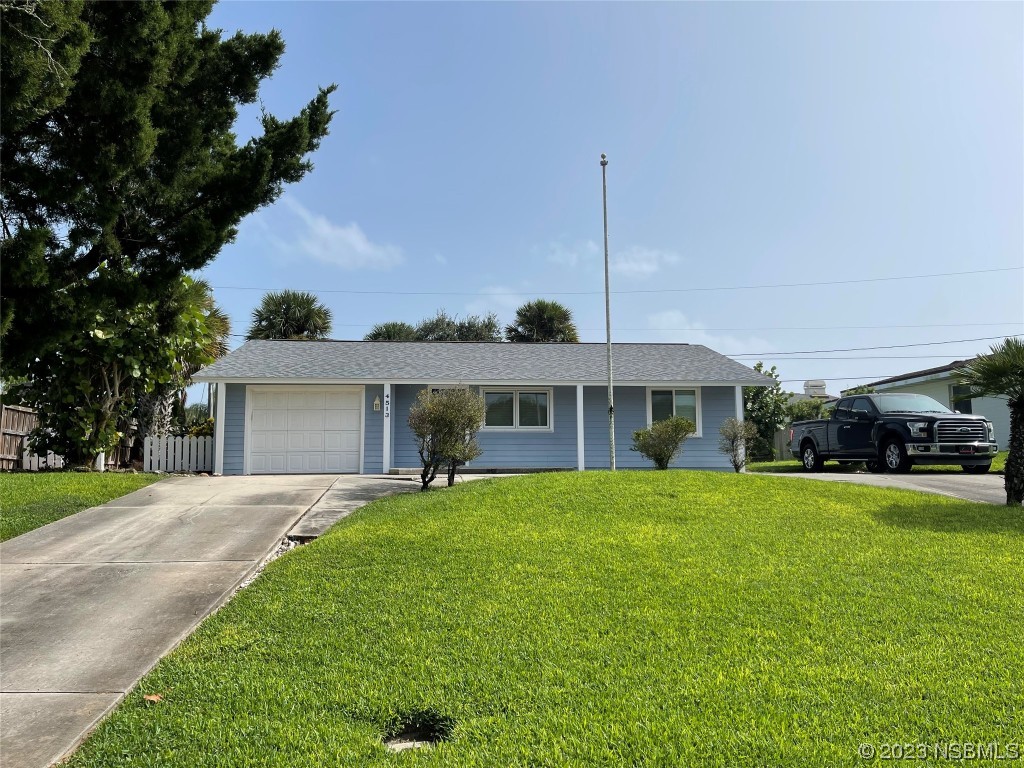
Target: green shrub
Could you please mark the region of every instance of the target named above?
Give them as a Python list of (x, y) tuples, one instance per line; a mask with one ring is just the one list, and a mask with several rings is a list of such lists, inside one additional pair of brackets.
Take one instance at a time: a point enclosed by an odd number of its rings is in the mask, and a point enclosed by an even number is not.
[(719, 431), (720, 436), (719, 450), (729, 458), (735, 472), (740, 472), (748, 461), (752, 445), (758, 434), (756, 423), (745, 421), (741, 422), (731, 417), (724, 420)]
[(448, 486), (453, 485), (457, 468), (480, 455), (481, 451), (475, 437), (483, 423), (486, 411), (483, 397), (465, 388), (454, 388), (432, 392), (428, 389), (422, 390), (410, 411), (408, 423), (417, 440), (418, 451), (422, 465), (421, 478), (422, 490), (426, 490), (436, 477), (439, 466), (447, 466)]
[(665, 470), (680, 451), (686, 438), (697, 430), (695, 424), (689, 420), (679, 416), (674, 416), (668, 419), (657, 421), (648, 428), (637, 430), (633, 433), (633, 445), (631, 450), (638, 452), (644, 457), (654, 462), (657, 469)]

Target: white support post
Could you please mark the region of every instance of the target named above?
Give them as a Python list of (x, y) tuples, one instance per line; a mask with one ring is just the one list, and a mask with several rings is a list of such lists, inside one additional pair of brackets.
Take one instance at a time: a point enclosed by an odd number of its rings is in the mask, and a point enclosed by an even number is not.
[(577, 385), (576, 390), (576, 407), (577, 429), (577, 456), (578, 470), (581, 471), (585, 470), (584, 413), (584, 390), (583, 385)]
[(392, 390), (390, 382), (383, 385), (383, 401), (382, 405), (383, 417), (383, 438), (382, 442), (383, 446), (383, 452), (382, 473), (389, 474), (391, 467), (391, 420), (392, 398)]
[(223, 474), (224, 455), (224, 446), (226, 395), (226, 384), (222, 382), (218, 382), (216, 388), (216, 407), (215, 426), (214, 449), (214, 461), (213, 474), (218, 476)]
[[(742, 386), (737, 385), (735, 388), (735, 402), (736, 420), (742, 424), (744, 421), (744, 406)], [(742, 472), (746, 472), (745, 463), (745, 446), (742, 442), (739, 447), (742, 470)]]

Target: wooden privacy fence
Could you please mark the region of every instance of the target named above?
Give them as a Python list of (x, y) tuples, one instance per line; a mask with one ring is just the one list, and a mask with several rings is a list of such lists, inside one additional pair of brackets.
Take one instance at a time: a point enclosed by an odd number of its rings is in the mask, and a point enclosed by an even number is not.
[(214, 438), (209, 436), (199, 437), (180, 437), (164, 436), (162, 437), (146, 437), (144, 441), (144, 450), (143, 471), (150, 472), (158, 471), (167, 472), (211, 472), (213, 468), (214, 452)]
[[(28, 468), (28, 455), (25, 451), (26, 436), (38, 425), (38, 416), (33, 409), (15, 405), (0, 405), (0, 470), (12, 470), (22, 468), (24, 462), (24, 468)], [(37, 461), (33, 469), (38, 469), (38, 457), (32, 457)]]

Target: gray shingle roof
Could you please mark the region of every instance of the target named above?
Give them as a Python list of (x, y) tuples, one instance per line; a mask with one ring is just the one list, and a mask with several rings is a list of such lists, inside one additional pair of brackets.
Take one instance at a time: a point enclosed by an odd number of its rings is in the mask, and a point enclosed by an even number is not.
[[(439, 342), (281, 341), (249, 341), (195, 376), (196, 381), (235, 380), (282, 380), (459, 383), (535, 382), (540, 383), (574, 382), (600, 384), (607, 380), (605, 344), (556, 344)], [(766, 377), (702, 345), (625, 343), (612, 345), (616, 383), (666, 382), (721, 383), (754, 385), (771, 383)]]

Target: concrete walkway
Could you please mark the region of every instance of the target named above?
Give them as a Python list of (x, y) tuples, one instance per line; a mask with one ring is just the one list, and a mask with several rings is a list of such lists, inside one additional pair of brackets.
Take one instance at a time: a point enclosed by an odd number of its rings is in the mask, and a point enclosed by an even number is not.
[(0, 545), (0, 724), (0, 766), (30, 768), (47, 766), (65, 756), (147, 671), (233, 593), (237, 585), (252, 573), (302, 515), (325, 494), (338, 476), (172, 477), (111, 502), (45, 526)]
[(994, 474), (972, 475), (957, 473), (944, 474), (932, 473), (913, 473), (902, 475), (859, 473), (824, 473), (762, 473), (770, 476), (862, 484), (871, 486), (928, 492), (973, 501), (1003, 505), (1006, 499), (1003, 476)]

